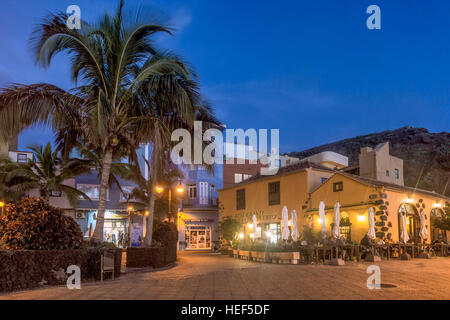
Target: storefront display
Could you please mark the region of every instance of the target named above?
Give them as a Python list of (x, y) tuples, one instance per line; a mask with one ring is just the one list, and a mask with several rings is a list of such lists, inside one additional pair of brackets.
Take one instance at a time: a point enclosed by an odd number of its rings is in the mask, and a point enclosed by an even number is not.
[(186, 249), (211, 249), (211, 228), (208, 226), (201, 226), (195, 225), (193, 226), (187, 225), (185, 235), (186, 245)]

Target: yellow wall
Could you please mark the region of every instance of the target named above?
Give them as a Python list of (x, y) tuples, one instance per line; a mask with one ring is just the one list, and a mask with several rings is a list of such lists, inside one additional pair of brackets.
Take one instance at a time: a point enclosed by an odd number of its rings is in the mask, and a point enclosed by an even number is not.
[[(325, 171), (308, 168), (303, 170), (283, 175), (266, 178), (252, 182), (229, 188), (223, 190), (219, 190), (219, 197), (221, 218), (225, 216), (233, 216), (239, 219), (245, 224), (251, 222), (253, 214), (257, 215), (258, 223), (263, 223), (280, 222), (282, 209), (286, 204), (289, 212), (289, 217), (291, 217), (291, 211), (295, 209), (297, 213), (298, 220), (301, 221), (303, 217), (302, 211), (302, 207), (307, 199), (310, 191), (321, 183), (321, 177), (327, 178), (331, 176), (332, 172)], [(280, 205), (268, 205), (268, 183), (280, 181)], [(240, 189), (245, 189), (245, 200), (246, 206), (244, 210), (236, 210), (236, 191)]]
[[(398, 212), (402, 202), (406, 199), (412, 199), (412, 204), (415, 208), (418, 203), (425, 205), (424, 211), (427, 216), (427, 223), (429, 235), (428, 242), (431, 242), (431, 225), (430, 218), (433, 205), (439, 202), (444, 204), (444, 199), (419, 193), (409, 193), (402, 190), (385, 187), (375, 187), (366, 185), (340, 174), (337, 174), (332, 177), (323, 185), (312, 193), (309, 206), (309, 213), (313, 215), (313, 228), (320, 231), (320, 226), (318, 222), (318, 209), (320, 201), (324, 201), (327, 209), (326, 212), (327, 234), (331, 235), (331, 225), (334, 213), (333, 207), (336, 202), (341, 203), (341, 216), (348, 215), (352, 224), (351, 229), (351, 240), (359, 242), (368, 231), (368, 211), (371, 206), (375, 208), (375, 211), (388, 211), (386, 227), (390, 221), (392, 226), (386, 233), (392, 233), (392, 241), (399, 241), (399, 225)], [(333, 182), (343, 182), (343, 191), (337, 192), (333, 192)], [(382, 200), (387, 203), (379, 205), (374, 204), (378, 200)], [(358, 221), (358, 216), (365, 216), (364, 221)], [(387, 194), (385, 199), (380, 197), (381, 193)], [(384, 210), (379, 209), (381, 205), (385, 206), (388, 208)], [(376, 199), (370, 199), (370, 195), (377, 195)], [(422, 202), (418, 202), (421, 198)], [(421, 210), (417, 208), (418, 212)]]

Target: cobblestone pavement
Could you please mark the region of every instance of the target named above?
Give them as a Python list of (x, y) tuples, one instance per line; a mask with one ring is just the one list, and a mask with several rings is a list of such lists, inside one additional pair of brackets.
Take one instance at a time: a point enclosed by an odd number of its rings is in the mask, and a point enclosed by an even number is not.
[(152, 272), (132, 272), (121, 276), (119, 280), (84, 284), (80, 290), (70, 290), (64, 287), (55, 287), (19, 292), (1, 296), (0, 299), (80, 299), (84, 300), (109, 299), (247, 299), (450, 299), (450, 258), (434, 258), (429, 260), (417, 259), (410, 261), (384, 261), (377, 263), (381, 270), (382, 288), (378, 290), (367, 290), (366, 282), (369, 275), (365, 272), (371, 263), (348, 263), (344, 266), (308, 265), (281, 265), (257, 263), (234, 259), (230, 257), (212, 253), (180, 253), (177, 265), (169, 269)]

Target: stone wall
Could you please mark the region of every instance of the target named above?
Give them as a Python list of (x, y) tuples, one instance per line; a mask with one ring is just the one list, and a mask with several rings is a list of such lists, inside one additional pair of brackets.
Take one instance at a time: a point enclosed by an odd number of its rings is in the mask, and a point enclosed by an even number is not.
[(127, 262), (126, 264), (127, 268), (140, 268), (147, 267), (160, 268), (168, 265), (175, 262), (177, 258), (177, 253), (176, 242), (166, 247), (152, 248), (127, 248)]
[(21, 251), (15, 250), (0, 250), (0, 292), (6, 292), (40, 287), (46, 285), (56, 285), (65, 284), (67, 276), (66, 271), (68, 266), (72, 265), (76, 265), (81, 268), (81, 280), (100, 280), (100, 274), (101, 252), (106, 251), (113, 253), (115, 256), (115, 278), (120, 276), (122, 253), (122, 249), (76, 249), (72, 250), (25, 250)]

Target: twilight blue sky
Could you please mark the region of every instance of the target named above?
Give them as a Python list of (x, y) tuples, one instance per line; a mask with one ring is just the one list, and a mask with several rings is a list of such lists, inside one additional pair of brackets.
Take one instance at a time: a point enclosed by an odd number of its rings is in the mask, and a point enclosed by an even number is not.
[[(337, 1), (303, 1), (205, 0), (141, 1), (127, 0), (127, 7), (152, 4), (159, 16), (178, 29), (175, 37), (158, 37), (157, 47), (172, 49), (179, 53), (194, 65), (201, 78), (202, 92), (216, 109), (218, 117), (230, 128), (280, 128), (281, 152), (297, 151), (341, 139), (409, 125), (428, 128), (432, 133), (450, 130), (450, 18), (450, 2), (438, 0), (432, 1), (383, 1), (379, 0)], [(118, 1), (104, 0), (2, 0), (0, 6), (0, 87), (9, 82), (27, 83), (48, 82), (69, 89), (68, 65), (66, 56), (59, 55), (50, 69), (44, 70), (34, 65), (26, 43), (33, 27), (49, 11), (65, 11), (68, 5), (76, 4), (81, 7), (83, 20), (92, 21), (105, 10), (114, 11)], [(29, 129), (20, 136), (19, 144), (22, 149), (31, 143), (43, 143), (51, 139), (51, 133), (42, 129)], [(381, 7), (381, 30), (367, 30), (366, 25), (366, 9), (371, 3)]]

